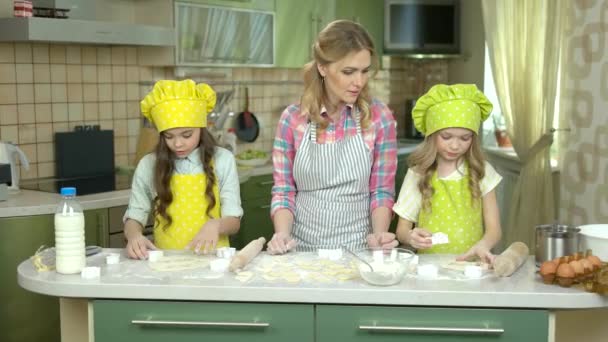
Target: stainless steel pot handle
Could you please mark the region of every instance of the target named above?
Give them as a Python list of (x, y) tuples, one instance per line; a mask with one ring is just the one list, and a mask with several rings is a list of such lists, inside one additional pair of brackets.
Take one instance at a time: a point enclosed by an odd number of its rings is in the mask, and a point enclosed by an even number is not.
[(437, 334), (470, 335), (500, 335), (504, 333), (504, 329), (500, 328), (471, 328), (441, 327), (410, 326), (394, 326), (360, 325), (359, 330), (371, 331), (386, 332), (420, 333), (433, 334)]
[(199, 321), (176, 321), (154, 320), (132, 320), (131, 323), (135, 325), (150, 326), (157, 326), (180, 327), (232, 327), (265, 328), (269, 327), (271, 323), (261, 322), (221, 322)]

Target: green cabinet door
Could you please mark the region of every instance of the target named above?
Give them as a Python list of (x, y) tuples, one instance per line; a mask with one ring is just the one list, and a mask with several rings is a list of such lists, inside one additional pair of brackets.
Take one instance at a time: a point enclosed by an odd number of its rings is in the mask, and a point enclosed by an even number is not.
[(549, 314), (547, 310), (485, 309), (406, 307), (345, 306), (319, 305), (316, 308), (316, 342), (352, 341), (368, 341), (387, 342), (391, 341), (436, 342), (447, 341), (451, 342), (490, 341), (494, 342), (548, 341), (548, 327)]
[(88, 210), (84, 211), (85, 221), (85, 242), (87, 246), (92, 245), (97, 245), (103, 247), (109, 247), (109, 216), (107, 207), (102, 209)]
[(248, 181), (241, 185), (241, 196), (244, 213), (242, 218), (239, 232), (231, 238), (231, 246), (241, 249), (249, 242), (263, 236), (268, 241), (272, 236), (274, 231), (270, 215), (271, 191), (273, 184), (273, 179), (272, 174), (251, 177)]
[(377, 56), (382, 56), (383, 52), (384, 22), (384, 2), (380, 0), (336, 0), (335, 9), (336, 7), (335, 14), (336, 19), (349, 19), (357, 22), (364, 26), (371, 36), (374, 42)]
[(44, 245), (49, 247), (54, 246), (54, 215), (47, 215), (0, 218), (0, 250), (3, 256), (0, 260), (0, 278), (2, 282), (0, 289), (0, 339), (5, 342), (39, 341), (60, 342), (59, 302), (56, 297), (45, 296), (24, 290), (17, 284), (17, 268), (19, 264), (33, 255), (40, 246)]
[(275, 66), (281, 68), (301, 68), (312, 59), (311, 49), (317, 35), (327, 24), (335, 19), (335, 0), (281, 0), (276, 2), (276, 37), (275, 37), (277, 52)]
[(274, 0), (189, 0), (181, 2), (187, 2), (200, 4), (209, 6), (228, 7), (244, 9), (252, 10), (269, 11), (274, 11)]
[(270, 342), (274, 341), (311, 342), (314, 337), (314, 312), (313, 305), (240, 303), (186, 302), (94, 300), (93, 304), (94, 320), (94, 336), (96, 342), (136, 341), (154, 342), (225, 341)]

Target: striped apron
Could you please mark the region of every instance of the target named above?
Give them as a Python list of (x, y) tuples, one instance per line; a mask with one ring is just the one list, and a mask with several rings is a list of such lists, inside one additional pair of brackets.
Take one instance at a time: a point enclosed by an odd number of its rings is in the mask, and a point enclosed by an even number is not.
[(314, 251), (320, 248), (336, 248), (345, 245), (352, 249), (366, 248), (366, 236), (371, 232), (370, 199), (369, 183), (372, 164), (372, 155), (362, 136), (359, 116), (359, 112), (355, 110), (355, 117), (357, 134), (332, 143), (318, 144), (316, 136), (317, 127), (315, 123), (309, 123), (300, 147), (294, 160), (293, 175), (297, 190), (295, 201), (295, 215), (292, 235), (297, 243), (296, 251)]

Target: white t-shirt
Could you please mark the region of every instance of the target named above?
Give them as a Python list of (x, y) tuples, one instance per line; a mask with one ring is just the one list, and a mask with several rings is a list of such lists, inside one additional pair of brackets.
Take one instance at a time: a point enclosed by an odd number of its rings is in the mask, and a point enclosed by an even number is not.
[[(422, 203), (422, 197), (418, 187), (418, 183), (423, 176), (412, 169), (408, 169), (401, 188), (397, 202), (393, 205), (393, 210), (396, 214), (405, 219), (412, 222), (417, 222)], [(502, 179), (502, 177), (486, 160), (485, 165), (485, 175), (480, 184), (480, 189), (483, 196), (495, 189)], [(443, 180), (458, 180), (462, 178), (464, 174), (464, 162), (456, 170), (446, 177), (439, 177)]]

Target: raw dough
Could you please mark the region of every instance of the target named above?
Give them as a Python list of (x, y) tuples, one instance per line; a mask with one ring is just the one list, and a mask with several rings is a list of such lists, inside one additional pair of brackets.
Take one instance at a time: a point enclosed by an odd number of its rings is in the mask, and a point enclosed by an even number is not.
[(487, 270), (489, 267), (489, 265), (480, 261), (458, 261), (454, 260), (452, 261), (451, 261), (441, 265), (442, 268), (455, 271), (462, 272), (464, 273), (466, 267), (469, 266), (478, 266), (482, 267), (483, 270)]
[(155, 262), (149, 262), (148, 264), (150, 268), (156, 271), (178, 271), (194, 269), (199, 268), (205, 268), (209, 266), (209, 258), (193, 255), (170, 255), (168, 256), (164, 256)]

